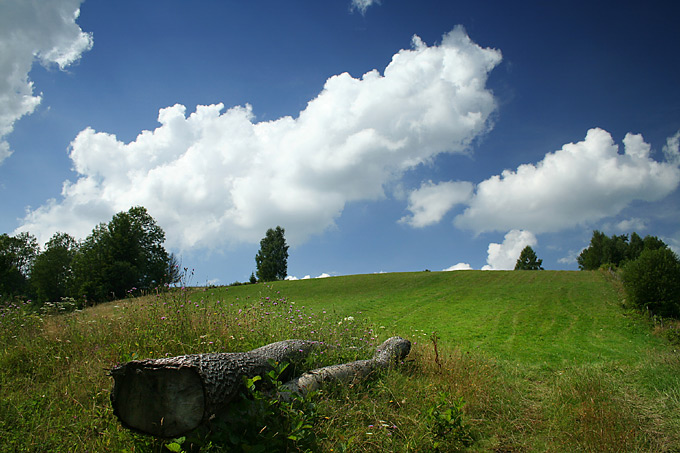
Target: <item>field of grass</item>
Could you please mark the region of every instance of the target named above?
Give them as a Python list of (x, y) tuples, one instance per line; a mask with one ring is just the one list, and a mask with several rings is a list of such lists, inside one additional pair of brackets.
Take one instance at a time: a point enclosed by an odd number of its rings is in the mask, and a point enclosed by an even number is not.
[[(313, 309), (323, 309), (363, 318), (396, 334), (416, 338), (436, 331), (444, 344), (466, 350), (480, 350), (494, 357), (527, 365), (557, 368), (564, 366), (615, 361), (627, 364), (636, 363), (645, 352), (661, 344), (660, 340), (651, 336), (648, 326), (621, 309), (619, 295), (613, 285), (605, 283), (603, 275), (595, 272), (473, 272), (400, 273), (351, 276), (288, 282), (275, 282), (270, 285), (289, 299)], [(229, 288), (229, 294), (242, 297), (252, 293), (252, 287)]]
[[(376, 344), (395, 334), (413, 341), (412, 353), (403, 365), (351, 386), (330, 386), (314, 399), (313, 451), (651, 451), (680, 451), (680, 355), (673, 345), (655, 334), (647, 319), (622, 307), (622, 296), (616, 282), (599, 272), (495, 272), (463, 271), (364, 275), (170, 292), (106, 304), (71, 314), (27, 314), (21, 304), (0, 308), (0, 451), (168, 451), (166, 443), (123, 430), (113, 415), (108, 398), (112, 382), (105, 372), (120, 361), (190, 353), (242, 351), (285, 338), (315, 339), (336, 346), (311, 358), (309, 367), (370, 357)], [(219, 451), (218, 441), (202, 440), (203, 450)]]

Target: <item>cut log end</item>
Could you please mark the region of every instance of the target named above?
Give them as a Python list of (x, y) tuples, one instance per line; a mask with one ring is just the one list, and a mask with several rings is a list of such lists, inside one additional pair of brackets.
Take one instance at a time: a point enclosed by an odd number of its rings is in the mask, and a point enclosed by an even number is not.
[(194, 429), (204, 417), (205, 399), (201, 376), (193, 369), (188, 367), (170, 368), (149, 367), (139, 362), (130, 362), (112, 370), (111, 374), (115, 379), (115, 386), (111, 396), (116, 415), (130, 428), (143, 433), (153, 433), (160, 437), (174, 437)]

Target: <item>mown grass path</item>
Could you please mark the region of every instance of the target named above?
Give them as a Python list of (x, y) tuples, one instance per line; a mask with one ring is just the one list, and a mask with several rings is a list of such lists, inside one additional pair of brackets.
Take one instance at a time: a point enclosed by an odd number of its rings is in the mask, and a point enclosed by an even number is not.
[[(615, 361), (624, 364), (634, 364), (651, 349), (661, 346), (662, 341), (650, 334), (649, 327), (622, 309), (620, 303), (621, 296), (603, 274), (598, 272), (530, 271), (487, 272), (477, 271), (459, 271), (363, 275), (270, 283), (270, 287), (290, 300), (317, 310), (333, 311), (342, 316), (365, 317), (377, 327), (382, 326), (391, 333), (410, 337), (418, 341), (427, 341), (432, 332), (437, 332), (442, 344), (464, 350), (478, 350), (499, 359), (529, 365), (552, 368), (579, 364)], [(231, 296), (257, 295), (262, 285), (229, 288), (226, 292)]]

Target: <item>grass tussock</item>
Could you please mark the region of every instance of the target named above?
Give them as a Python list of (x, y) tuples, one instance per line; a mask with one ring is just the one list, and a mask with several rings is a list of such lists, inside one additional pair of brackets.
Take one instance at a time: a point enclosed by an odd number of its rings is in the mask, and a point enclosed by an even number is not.
[[(501, 273), (441, 277), (442, 275), (375, 276), (374, 286), (363, 275), (352, 285), (335, 286), (337, 281), (264, 285), (190, 291), (185, 289), (114, 302), (67, 314), (33, 314), (25, 303), (0, 307), (0, 449), (8, 451), (169, 451), (170, 441), (153, 439), (124, 430), (113, 415), (108, 396), (113, 382), (106, 371), (121, 362), (137, 358), (154, 358), (193, 353), (243, 351), (286, 338), (302, 338), (320, 341), (327, 345), (310, 356), (305, 366), (311, 368), (371, 357), (377, 344), (396, 334), (409, 338), (414, 348), (404, 363), (359, 382), (324, 387), (309, 403), (310, 412), (303, 420), (312, 424), (304, 444), (313, 451), (356, 452), (486, 451), (503, 452), (536, 451), (631, 451), (668, 452), (680, 450), (680, 357), (677, 346), (652, 333), (653, 328), (623, 310), (608, 282), (600, 278), (600, 289), (590, 274), (574, 284), (571, 295), (543, 287), (535, 277), (508, 275), (505, 295), (501, 290)], [(216, 428), (175, 446), (196, 451), (225, 451)], [(547, 287), (568, 287), (564, 276), (546, 274)], [(548, 339), (552, 343), (533, 358), (523, 347), (531, 343), (535, 350)], [(473, 294), (481, 278), (490, 278), (481, 288), (482, 298)], [(429, 303), (434, 305), (428, 321), (421, 309)], [(463, 312), (467, 318), (445, 327), (441, 322), (459, 318)], [(543, 293), (557, 297), (551, 308)], [(257, 446), (258, 438), (243, 440)], [(495, 347), (484, 347), (494, 341), (502, 343)]]

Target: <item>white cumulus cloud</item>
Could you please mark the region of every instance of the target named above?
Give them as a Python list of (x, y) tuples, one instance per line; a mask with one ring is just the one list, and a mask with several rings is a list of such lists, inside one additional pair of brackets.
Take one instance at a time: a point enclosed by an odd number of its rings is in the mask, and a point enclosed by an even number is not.
[(15, 122), (25, 115), (31, 114), (40, 103), (42, 96), (34, 93), (34, 84), (29, 78), (29, 73), (33, 64), (37, 59), (45, 68), (55, 64), (62, 70), (79, 59), (82, 53), (90, 49), (93, 43), (92, 34), (84, 33), (76, 23), (79, 13), (80, 0), (45, 1), (41, 0), (1, 0), (0, 6), (0, 164), (12, 153), (6, 138), (13, 130)]
[(489, 243), (488, 250), (487, 265), (483, 266), (481, 270), (513, 270), (520, 255), (522, 250), (527, 246), (535, 247), (537, 243), (537, 239), (532, 232), (524, 230), (511, 230), (505, 236), (502, 244), (494, 243)]
[(676, 165), (680, 165), (680, 130), (672, 136), (667, 139), (667, 142), (663, 148), (663, 152), (667, 161), (668, 162)]
[[(536, 233), (559, 231), (563, 229), (592, 222), (618, 214), (634, 200), (655, 201), (662, 199), (676, 189), (680, 181), (680, 170), (675, 164), (658, 162), (650, 158), (650, 145), (645, 143), (641, 135), (627, 134), (623, 140), (624, 150), (622, 155), (609, 133), (599, 128), (595, 128), (588, 131), (584, 141), (564, 145), (561, 150), (547, 154), (539, 164), (527, 164), (519, 166), (516, 171), (507, 170), (480, 183), (465, 211), (454, 219), (455, 226), (481, 232), (526, 228)], [(672, 144), (666, 147), (672, 152)]]
[(466, 182), (444, 182), (435, 184), (430, 181), (422, 183), (421, 187), (411, 192), (409, 196), (409, 201), (407, 209), (411, 211), (412, 215), (401, 218), (400, 222), (405, 223), (413, 227), (423, 227), (437, 223), (441, 220), (444, 215), (456, 205), (467, 202), (473, 191), (473, 187), (472, 183)]
[(476, 45), (460, 27), (445, 35), (439, 45), (428, 46), (414, 35), (412, 48), (396, 53), (382, 75), (375, 69), (356, 79), (346, 73), (329, 78), (318, 96), (295, 118), (287, 116), (274, 121), (256, 122), (250, 105), (225, 109), (222, 104), (199, 106), (187, 116), (186, 108), (179, 104), (159, 110), (159, 127), (152, 131), (142, 131), (135, 140), (126, 144), (113, 135), (85, 128), (70, 144), (70, 157), (79, 179), (64, 183), (61, 197), (27, 213), (19, 230), (31, 232), (44, 242), (56, 231), (64, 231), (84, 238), (98, 222), (109, 220), (114, 213), (143, 204), (164, 229), (170, 246), (183, 249), (218, 246), (230, 242), (257, 242), (266, 229), (278, 224), (285, 228), (288, 242), (295, 245), (333, 225), (347, 202), (384, 198), (383, 186), (419, 164), (432, 160), (438, 153), (466, 152), (472, 140), (490, 129), (488, 118), (497, 106), (493, 94), (485, 87), (488, 74), (501, 60), (501, 52)]
[(295, 277), (297, 276), (292, 276), (290, 275), (285, 277), (285, 280), (293, 281), (302, 280), (306, 280), (314, 278), (319, 279), (331, 277), (331, 275), (327, 273), (322, 273), (316, 277), (312, 277), (308, 274), (301, 278)]
[(466, 263), (461, 262), (442, 270), (445, 271), (449, 271), (468, 270), (472, 270), (472, 267), (467, 263)]

